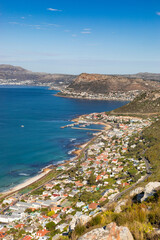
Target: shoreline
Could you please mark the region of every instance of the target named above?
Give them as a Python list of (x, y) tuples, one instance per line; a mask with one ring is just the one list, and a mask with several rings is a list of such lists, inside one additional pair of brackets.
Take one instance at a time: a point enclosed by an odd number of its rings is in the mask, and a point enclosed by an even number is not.
[[(82, 152), (85, 148), (95, 137), (94, 134), (91, 139), (85, 143), (78, 145), (78, 149), (74, 150), (74, 148), (72, 153), (76, 156), (74, 156), (67, 160), (68, 159), (59, 162), (55, 164), (51, 164), (44, 167), (38, 172), (38, 174), (33, 177), (27, 179), (23, 182), (16, 185), (8, 190), (0, 192), (0, 196), (1, 198), (9, 196), (37, 182), (47, 176), (54, 168), (55, 167), (57, 167), (63, 164), (64, 165), (68, 163), (72, 163), (73, 162), (79, 158)], [(105, 131), (109, 130), (112, 127), (108, 124), (106, 124), (102, 122), (98, 122), (94, 124), (100, 124), (104, 126), (104, 128), (99, 130), (99, 132), (97, 132), (98, 135)], [(80, 116), (76, 118), (71, 121), (77, 122)], [(65, 169), (64, 171), (66, 171)]]
[(93, 101), (91, 100), (104, 101), (116, 101), (129, 102), (133, 100), (135, 98), (131, 99), (127, 99), (115, 98), (116, 99), (108, 98), (109, 99), (103, 98), (91, 98), (87, 97), (89, 98), (85, 97), (77, 97), (76, 95), (76, 97), (69, 95), (66, 96), (62, 95), (56, 93), (56, 94), (53, 95), (57, 97), (67, 98), (78, 99), (86, 100), (90, 100)]
[(26, 187), (27, 187), (32, 184), (36, 182), (46, 176), (51, 170), (48, 170), (48, 171), (40, 173), (37, 175), (33, 177), (26, 179), (27, 180), (23, 182), (6, 191), (0, 192), (1, 195), (2, 193), (5, 197), (5, 195), (9, 195), (13, 193), (21, 190)]

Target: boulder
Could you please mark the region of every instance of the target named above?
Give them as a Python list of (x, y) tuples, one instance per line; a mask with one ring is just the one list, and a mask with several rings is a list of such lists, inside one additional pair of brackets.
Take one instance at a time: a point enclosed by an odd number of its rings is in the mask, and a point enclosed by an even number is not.
[(91, 231), (85, 234), (79, 238), (77, 239), (80, 240), (134, 240), (132, 235), (127, 227), (119, 227), (116, 225), (117, 224), (113, 222), (109, 224), (104, 228), (98, 228)]
[(130, 192), (130, 197), (134, 197), (135, 195), (139, 194), (144, 191), (144, 188), (143, 187), (139, 187), (135, 189)]
[(80, 217), (76, 217), (76, 216), (73, 217), (71, 222), (70, 223), (69, 228), (71, 231), (74, 230), (74, 229), (78, 223), (79, 224), (84, 225), (91, 220), (91, 217), (87, 215), (81, 215)]
[(91, 220), (91, 217), (87, 215), (83, 215), (81, 216), (77, 219), (76, 224), (79, 224), (84, 225)]
[(118, 201), (116, 208), (115, 206), (115, 211), (113, 212), (120, 213), (122, 211), (121, 208), (121, 206), (125, 206), (127, 202), (127, 199), (123, 199), (123, 200)]
[(156, 191), (159, 187), (160, 189), (160, 182), (149, 182), (145, 187), (144, 191), (144, 195), (141, 199), (141, 202), (145, 200), (149, 197), (153, 195), (155, 195), (153, 194), (157, 192)]

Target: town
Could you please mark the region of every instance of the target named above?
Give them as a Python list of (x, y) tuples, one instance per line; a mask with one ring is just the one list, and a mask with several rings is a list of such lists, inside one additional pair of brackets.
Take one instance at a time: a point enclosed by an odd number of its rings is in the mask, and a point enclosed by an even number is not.
[(134, 90), (125, 92), (121, 91), (108, 92), (108, 94), (104, 93), (100, 93), (84, 92), (74, 92), (73, 89), (68, 89), (64, 88), (66, 89), (61, 89), (61, 92), (59, 92), (55, 95), (57, 96), (73, 98), (87, 99), (104, 100), (109, 100), (130, 101), (134, 99), (140, 92), (139, 90)]
[(72, 160), (58, 165), (55, 170), (57, 174), (56, 179), (48, 182), (39, 188), (29, 194), (24, 194), (17, 192), (8, 197), (2, 199), (0, 207), (1, 208), (0, 223), (0, 239), (8, 240), (17, 239), (29, 240), (34, 239), (57, 239), (62, 235), (66, 236), (73, 231), (78, 223), (85, 224), (104, 209), (107, 204), (115, 199), (117, 195), (137, 182), (144, 177), (147, 171), (146, 163), (143, 158), (131, 158), (126, 154), (128, 147), (134, 149), (136, 145), (131, 143), (130, 139), (138, 139), (143, 129), (151, 125), (151, 119), (143, 119), (136, 117), (132, 117), (108, 115), (104, 112), (102, 113), (94, 113), (81, 116), (73, 121), (80, 125), (91, 124), (104, 124), (104, 129), (95, 133), (93, 138), (90, 142), (85, 144), (81, 150), (79, 155)]

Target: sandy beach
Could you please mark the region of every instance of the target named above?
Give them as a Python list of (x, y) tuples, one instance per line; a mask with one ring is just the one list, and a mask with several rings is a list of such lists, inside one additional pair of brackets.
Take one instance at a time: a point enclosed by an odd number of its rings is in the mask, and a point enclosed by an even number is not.
[(28, 179), (24, 182), (20, 184), (19, 184), (12, 188), (7, 191), (1, 192), (1, 195), (2, 193), (5, 197), (5, 195), (9, 195), (22, 189), (34, 183), (42, 178), (48, 174), (48, 172), (52, 171), (50, 170), (46, 171), (45, 171), (39, 174), (34, 177)]

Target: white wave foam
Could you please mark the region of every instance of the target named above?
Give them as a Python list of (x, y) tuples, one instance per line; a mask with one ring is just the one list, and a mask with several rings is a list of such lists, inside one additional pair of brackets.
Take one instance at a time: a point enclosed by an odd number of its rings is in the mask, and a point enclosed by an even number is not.
[(74, 153), (73, 152), (77, 149), (73, 149), (67, 153), (70, 155)]
[(70, 141), (71, 142), (75, 141), (77, 139), (75, 138), (71, 138)]
[(29, 176), (29, 174), (23, 173), (19, 173), (20, 176)]

